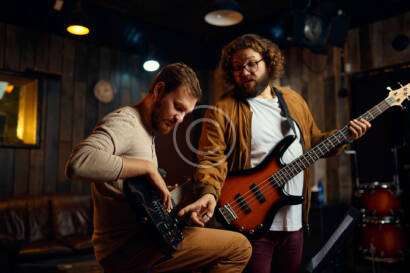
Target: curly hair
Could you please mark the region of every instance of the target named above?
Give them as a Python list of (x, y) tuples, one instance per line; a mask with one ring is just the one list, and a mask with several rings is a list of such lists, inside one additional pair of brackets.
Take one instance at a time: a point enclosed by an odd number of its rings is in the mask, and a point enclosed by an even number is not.
[(189, 88), (189, 93), (195, 98), (200, 99), (202, 95), (202, 91), (196, 74), (192, 68), (187, 65), (183, 63), (172, 63), (164, 66), (156, 76), (150, 88), (150, 93), (154, 88), (155, 84), (159, 82), (164, 82), (165, 86), (165, 94), (173, 91), (180, 86), (184, 85)]
[(219, 68), (221, 71), (226, 84), (232, 86), (234, 85), (234, 81), (232, 67), (232, 58), (235, 53), (240, 50), (250, 48), (259, 53), (263, 58), (265, 62), (268, 69), (269, 77), (272, 81), (279, 79), (282, 75), (284, 71), (284, 58), (278, 46), (270, 40), (263, 38), (258, 35), (254, 34), (245, 34), (235, 39), (225, 46), (222, 50), (221, 59), (220, 58)]

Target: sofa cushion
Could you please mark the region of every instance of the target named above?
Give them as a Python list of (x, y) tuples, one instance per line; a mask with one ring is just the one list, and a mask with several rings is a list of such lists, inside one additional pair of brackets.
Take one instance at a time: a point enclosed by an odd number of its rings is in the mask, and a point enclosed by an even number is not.
[(34, 197), (29, 199), (28, 197), (27, 202), (28, 224), (29, 230), (27, 237), (27, 242), (30, 243), (45, 241), (52, 239), (52, 235), (50, 211), (50, 197)]
[(54, 234), (57, 239), (61, 239), (65, 237), (71, 237), (75, 236), (86, 237), (90, 238), (91, 236), (92, 219), (91, 216), (91, 200), (90, 196), (72, 196), (69, 195), (65, 196), (59, 196), (52, 199), (51, 205)]
[(8, 235), (18, 241), (26, 241), (26, 234), (28, 233), (27, 226), (27, 217), (26, 200), (18, 198), (14, 198), (9, 201), (4, 201), (0, 202), (0, 234)]

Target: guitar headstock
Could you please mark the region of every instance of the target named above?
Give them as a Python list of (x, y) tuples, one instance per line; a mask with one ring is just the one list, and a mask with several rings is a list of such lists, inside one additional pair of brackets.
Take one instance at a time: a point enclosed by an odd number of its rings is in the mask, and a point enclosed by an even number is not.
[(386, 100), (389, 105), (392, 106), (401, 106), (401, 105), (405, 99), (410, 100), (410, 83), (408, 83), (408, 84), (404, 86), (400, 84), (401, 87), (397, 89), (394, 90), (389, 87), (387, 89), (390, 91), (388, 96)]

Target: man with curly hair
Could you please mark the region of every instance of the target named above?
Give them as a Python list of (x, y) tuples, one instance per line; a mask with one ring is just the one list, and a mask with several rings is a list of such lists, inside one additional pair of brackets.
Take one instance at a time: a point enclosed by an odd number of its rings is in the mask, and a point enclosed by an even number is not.
[[(198, 195), (208, 198), (208, 215), (213, 215), (214, 209), (228, 172), (235, 172), (257, 166), (285, 136), (292, 134), (297, 137), (283, 155), (283, 161), (287, 163), (302, 155), (303, 151), (320, 142), (329, 134), (319, 130), (305, 101), (298, 93), (287, 87), (277, 85), (284, 69), (284, 58), (278, 47), (270, 41), (254, 34), (247, 34), (237, 38), (223, 48), (220, 63), (220, 67), (225, 80), (227, 92), (205, 115), (208, 121), (203, 124), (199, 145), (198, 166), (195, 172), (196, 188)], [(278, 210), (269, 228), (268, 232), (257, 237), (251, 238), (253, 253), (248, 266), (249, 271), (255, 273), (286, 272), (291, 273), (298, 272), (302, 260), (303, 238), (302, 223), (307, 224), (307, 217), (310, 193), (309, 170), (300, 172), (284, 186), (284, 191), (291, 195), (305, 196), (303, 204), (285, 206)], [(349, 125), (352, 139), (356, 139), (362, 136), (371, 125), (365, 120), (352, 120)]]

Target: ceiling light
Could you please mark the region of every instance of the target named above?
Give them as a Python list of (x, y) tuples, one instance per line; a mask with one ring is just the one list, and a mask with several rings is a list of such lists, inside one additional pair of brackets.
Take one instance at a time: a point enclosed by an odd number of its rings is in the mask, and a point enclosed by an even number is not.
[(209, 24), (216, 26), (220, 26), (222, 27), (235, 25), (239, 23), (243, 20), (243, 16), (240, 10), (239, 4), (233, 0), (216, 0), (212, 6), (209, 12), (205, 15), (204, 20)]
[(151, 59), (152, 60), (146, 60), (148, 61), (144, 62), (143, 66), (144, 70), (149, 71), (147, 72), (152, 72), (158, 70), (160, 66), (159, 62), (155, 60)]
[(90, 33), (90, 27), (89, 21), (86, 15), (81, 6), (81, 1), (77, 1), (76, 7), (75, 9), (69, 18), (67, 24), (67, 26), (66, 30), (70, 33), (76, 35), (86, 35)]
[(80, 25), (71, 25), (67, 27), (67, 31), (72, 34), (81, 36), (89, 34), (90, 31), (88, 27)]

